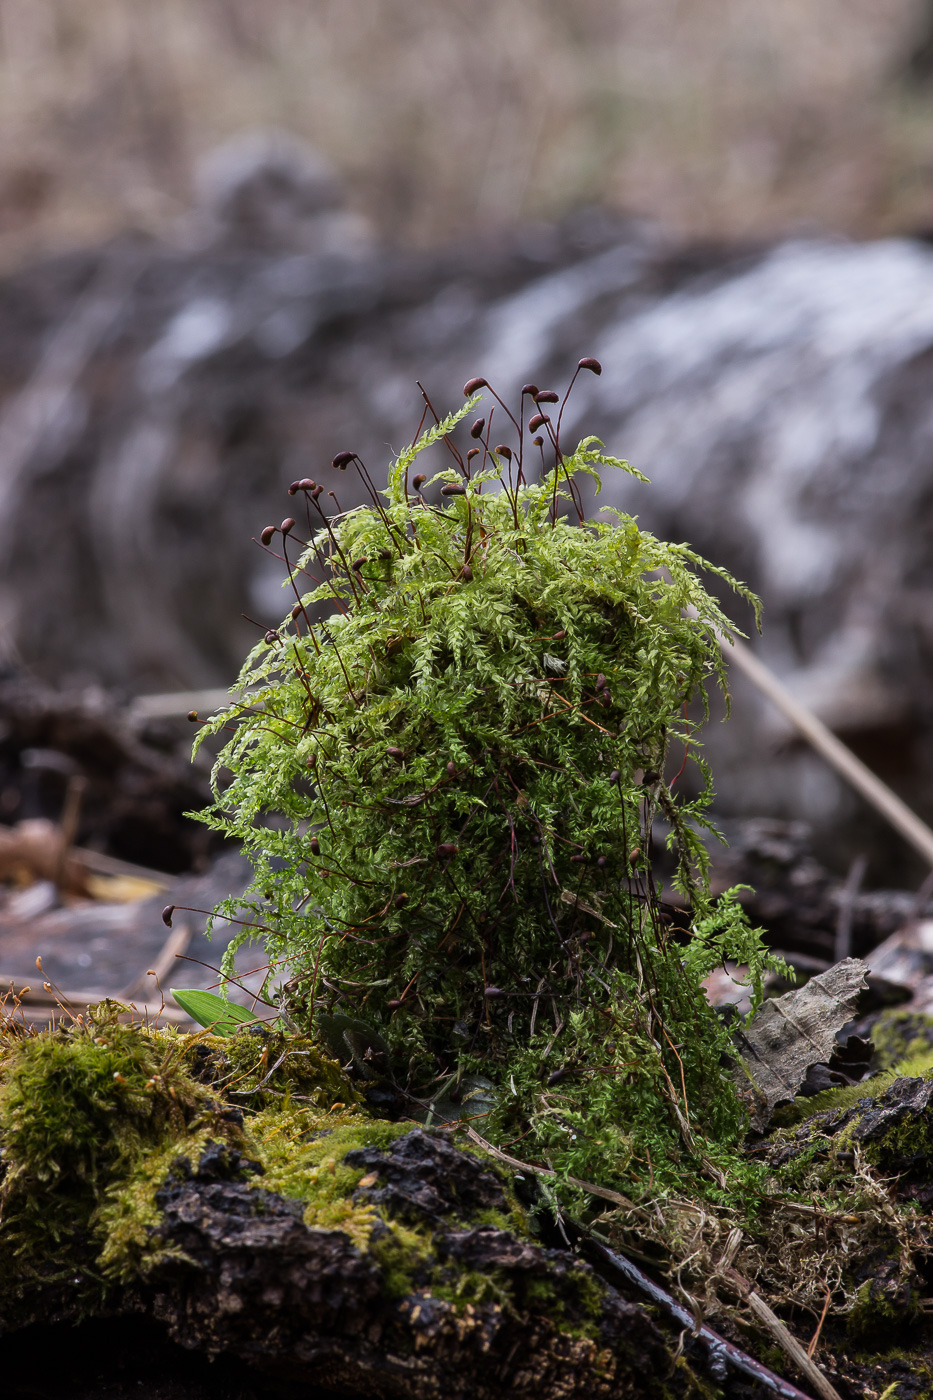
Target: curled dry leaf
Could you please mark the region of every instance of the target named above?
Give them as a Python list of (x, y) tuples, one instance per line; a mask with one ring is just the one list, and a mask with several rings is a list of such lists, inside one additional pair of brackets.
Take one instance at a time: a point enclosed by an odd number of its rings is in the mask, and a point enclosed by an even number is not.
[(743, 1096), (748, 1093), (752, 1110), (751, 1125), (756, 1132), (764, 1132), (777, 1105), (795, 1098), (811, 1066), (828, 1062), (836, 1047), (835, 1036), (854, 1015), (858, 993), (866, 987), (867, 965), (859, 959), (847, 958), (810, 980), (804, 987), (764, 1003), (751, 1025), (735, 1033), (733, 1039), (741, 1060), (735, 1074)]

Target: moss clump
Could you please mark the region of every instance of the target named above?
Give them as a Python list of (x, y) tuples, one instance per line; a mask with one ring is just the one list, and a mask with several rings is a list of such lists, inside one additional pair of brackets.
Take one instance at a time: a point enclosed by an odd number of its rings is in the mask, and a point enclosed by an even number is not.
[(251, 1027), (228, 1037), (206, 1034), (190, 1037), (183, 1051), (184, 1064), (193, 1076), (219, 1091), (231, 1102), (251, 1112), (275, 1105), (309, 1107), (317, 1111), (332, 1112), (359, 1104), (361, 1095), (336, 1062), (310, 1036), (292, 1035), (262, 1027)]
[(872, 1027), (872, 1039), (875, 1046), (874, 1061), (879, 1071), (909, 1064), (914, 1067), (910, 1072), (917, 1074), (923, 1073), (922, 1062), (929, 1069), (933, 1070), (933, 1017), (902, 1010), (892, 1009), (882, 1013)]
[[(672, 1183), (685, 1169), (705, 1183), (702, 1138), (733, 1145), (745, 1118), (722, 1060), (730, 1037), (702, 993), (702, 978), (726, 956), (748, 965), (757, 998), (769, 956), (734, 898), (711, 900), (704, 840), (711, 789), (689, 706), (705, 710), (707, 685), (726, 685), (717, 633), (730, 625), (698, 575), (707, 569), (757, 607), (747, 589), (683, 545), (662, 543), (614, 509), (586, 517), (580, 481), (633, 470), (589, 437), (566, 453), (550, 417), (532, 409), (558, 396), (528, 387), (501, 444), (491, 445), (490, 416), (459, 427), (480, 401), (470, 401), (427, 432), (391, 467), (386, 491), (376, 491), (357, 457), (342, 452), (334, 466), (359, 469), (372, 504), (328, 517), (321, 506), (322, 487), (307, 479), (291, 488), (306, 522), (285, 521), (275, 546), (287, 555), (290, 614), (252, 652), (238, 682), (240, 698), (200, 731), (230, 735), (215, 769), (215, 802), (202, 819), (242, 841), (256, 868), (253, 890), (219, 908), (291, 968), (288, 987), (270, 990), (287, 1017), (304, 1026), (344, 1025), (353, 1057), (395, 1079), (405, 1102), (461, 1097), (468, 1076), (486, 1078), (483, 1130), (498, 1144), (521, 1139), (528, 1154), (558, 1171), (624, 1189)], [(657, 816), (666, 822), (684, 911), (674, 927), (663, 912), (649, 854)], [(413, 473), (431, 451), (446, 453), (435, 474)], [(699, 778), (699, 794), (677, 783), (689, 763)]]
[[(180, 1036), (172, 1029), (152, 1031), (119, 1020), (125, 1009), (109, 1002), (53, 1030), (28, 1035), (8, 1022), (0, 1036), (0, 1210), (0, 1289), (22, 1297), (31, 1289), (78, 1278), (91, 1303), (113, 1282), (144, 1273), (159, 1256), (151, 1234), (159, 1213), (154, 1197), (178, 1158), (197, 1160), (209, 1142), (220, 1142), (239, 1154), (256, 1155), (236, 1098), (237, 1086), (264, 1086), (253, 1101), (311, 1105), (312, 1113), (304, 1122), (340, 1124), (353, 1116), (325, 1118), (338, 1093), (351, 1104), (357, 1095), (337, 1065), (303, 1040), (284, 1050), (279, 1038)], [(262, 1115), (248, 1120), (253, 1131), (264, 1130)], [(276, 1131), (286, 1133), (287, 1116)], [(202, 1083), (199, 1073), (218, 1083)]]
[(183, 1064), (183, 1041), (172, 1032), (146, 1033), (118, 1021), (119, 1007), (106, 1002), (83, 1018), (35, 1036), (4, 1035), (0, 1040), (0, 1147), (5, 1170), (0, 1191), (3, 1224), (0, 1275), (23, 1286), (71, 1277), (79, 1260), (92, 1282), (98, 1270), (90, 1244), (97, 1229), (96, 1213), (112, 1181), (125, 1177), (147, 1153), (158, 1152), (163, 1144), (214, 1135), (241, 1142), (240, 1117), (212, 1092), (192, 1078)]
[[(501, 1208), (458, 1206), (454, 1190), (445, 1219), (403, 1217), (371, 1193), (379, 1183), (382, 1158), (414, 1125), (371, 1119), (351, 1102), (356, 1096), (339, 1067), (302, 1037), (181, 1035), (120, 1023), (121, 1008), (105, 1003), (85, 1018), (51, 1031), (23, 1035), (9, 1024), (0, 1039), (0, 1151), (3, 1167), (0, 1248), (0, 1321), (9, 1321), (21, 1303), (57, 1284), (67, 1285), (72, 1307), (92, 1313), (113, 1290), (144, 1281), (179, 1252), (160, 1235), (160, 1195), (171, 1182), (195, 1175), (206, 1161), (220, 1177), (303, 1204), (303, 1222), (312, 1229), (341, 1232), (380, 1266), (383, 1297), (394, 1301), (419, 1288), (462, 1309), (491, 1301), (509, 1309), (549, 1311), (579, 1331), (605, 1291), (590, 1280), (545, 1298), (541, 1281), (527, 1287), (500, 1269), (459, 1265), (438, 1247), (438, 1231), (473, 1229), (524, 1233), (524, 1215), (511, 1199), (507, 1177), (484, 1157), (481, 1170), (500, 1182)], [(261, 1091), (247, 1096), (246, 1112), (228, 1101), (244, 1084)], [(365, 1152), (376, 1168), (347, 1160), (353, 1152)]]

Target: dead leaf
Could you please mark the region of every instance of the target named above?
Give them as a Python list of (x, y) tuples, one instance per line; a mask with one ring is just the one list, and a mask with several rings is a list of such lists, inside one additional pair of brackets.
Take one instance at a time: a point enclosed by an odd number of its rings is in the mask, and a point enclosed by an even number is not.
[(859, 959), (847, 958), (812, 979), (803, 987), (764, 1003), (750, 1027), (734, 1032), (733, 1039), (741, 1060), (736, 1075), (740, 1090), (750, 1091), (753, 1130), (764, 1132), (778, 1103), (794, 1100), (812, 1065), (828, 1063), (836, 1046), (835, 1035), (854, 1016), (857, 995), (866, 986), (867, 965)]

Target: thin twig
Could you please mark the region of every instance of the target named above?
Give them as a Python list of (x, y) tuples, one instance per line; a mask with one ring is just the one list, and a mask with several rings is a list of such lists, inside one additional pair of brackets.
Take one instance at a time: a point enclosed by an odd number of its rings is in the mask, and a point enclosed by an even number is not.
[(841, 1400), (840, 1395), (813, 1361), (806, 1351), (747, 1280), (731, 1266), (723, 1271), (725, 1277), (731, 1281), (749, 1308), (762, 1323), (814, 1388), (822, 1400)]
[[(651, 1280), (628, 1259), (597, 1240), (591, 1231), (585, 1231), (584, 1236), (587, 1251), (596, 1256), (603, 1265), (608, 1265), (628, 1282), (665, 1309), (671, 1317), (707, 1348), (712, 1368), (721, 1374), (728, 1365), (753, 1379), (782, 1400), (813, 1400), (809, 1396), (731, 1343), (705, 1324), (698, 1325), (691, 1312), (678, 1303), (669, 1293)], [(821, 1392), (829, 1399), (830, 1393), (837, 1400), (841, 1399), (831, 1387), (829, 1392)], [(811, 1370), (817, 1369), (809, 1362)]]
[(836, 771), (869, 803), (933, 866), (933, 831), (826, 726), (813, 712), (795, 698), (777, 678), (743, 642), (718, 630), (716, 635), (723, 652), (776, 707)]

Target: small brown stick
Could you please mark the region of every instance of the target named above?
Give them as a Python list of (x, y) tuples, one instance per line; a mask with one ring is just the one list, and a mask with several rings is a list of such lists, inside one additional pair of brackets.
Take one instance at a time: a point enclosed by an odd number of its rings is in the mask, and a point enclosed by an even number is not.
[(824, 1306), (814, 1334), (807, 1348), (807, 1355), (812, 1359), (818, 1345), (821, 1332), (831, 1301), (831, 1291), (827, 1285)]
[(83, 775), (74, 774), (69, 778), (60, 822), (61, 842), (54, 882), (59, 890), (63, 888), (68, 860), (77, 835), (82, 800), (87, 787), (87, 780)]
[(840, 1395), (813, 1361), (806, 1351), (747, 1280), (733, 1268), (729, 1267), (723, 1271), (725, 1277), (729, 1279), (749, 1308), (770, 1333), (814, 1388), (821, 1400), (841, 1400)]
[(881, 780), (807, 707), (797, 700), (750, 648), (728, 633), (716, 630), (717, 639), (723, 652), (774, 705), (840, 775), (874, 807), (929, 864), (933, 864), (933, 831)]
[[(557, 1172), (551, 1168), (535, 1165), (513, 1157), (497, 1148), (479, 1135), (467, 1125), (466, 1130), (468, 1136), (473, 1142), (498, 1160), (518, 1170), (549, 1178), (557, 1177)], [(591, 1194), (631, 1211), (645, 1215), (644, 1211), (620, 1193), (568, 1175), (567, 1182), (584, 1190)]]

